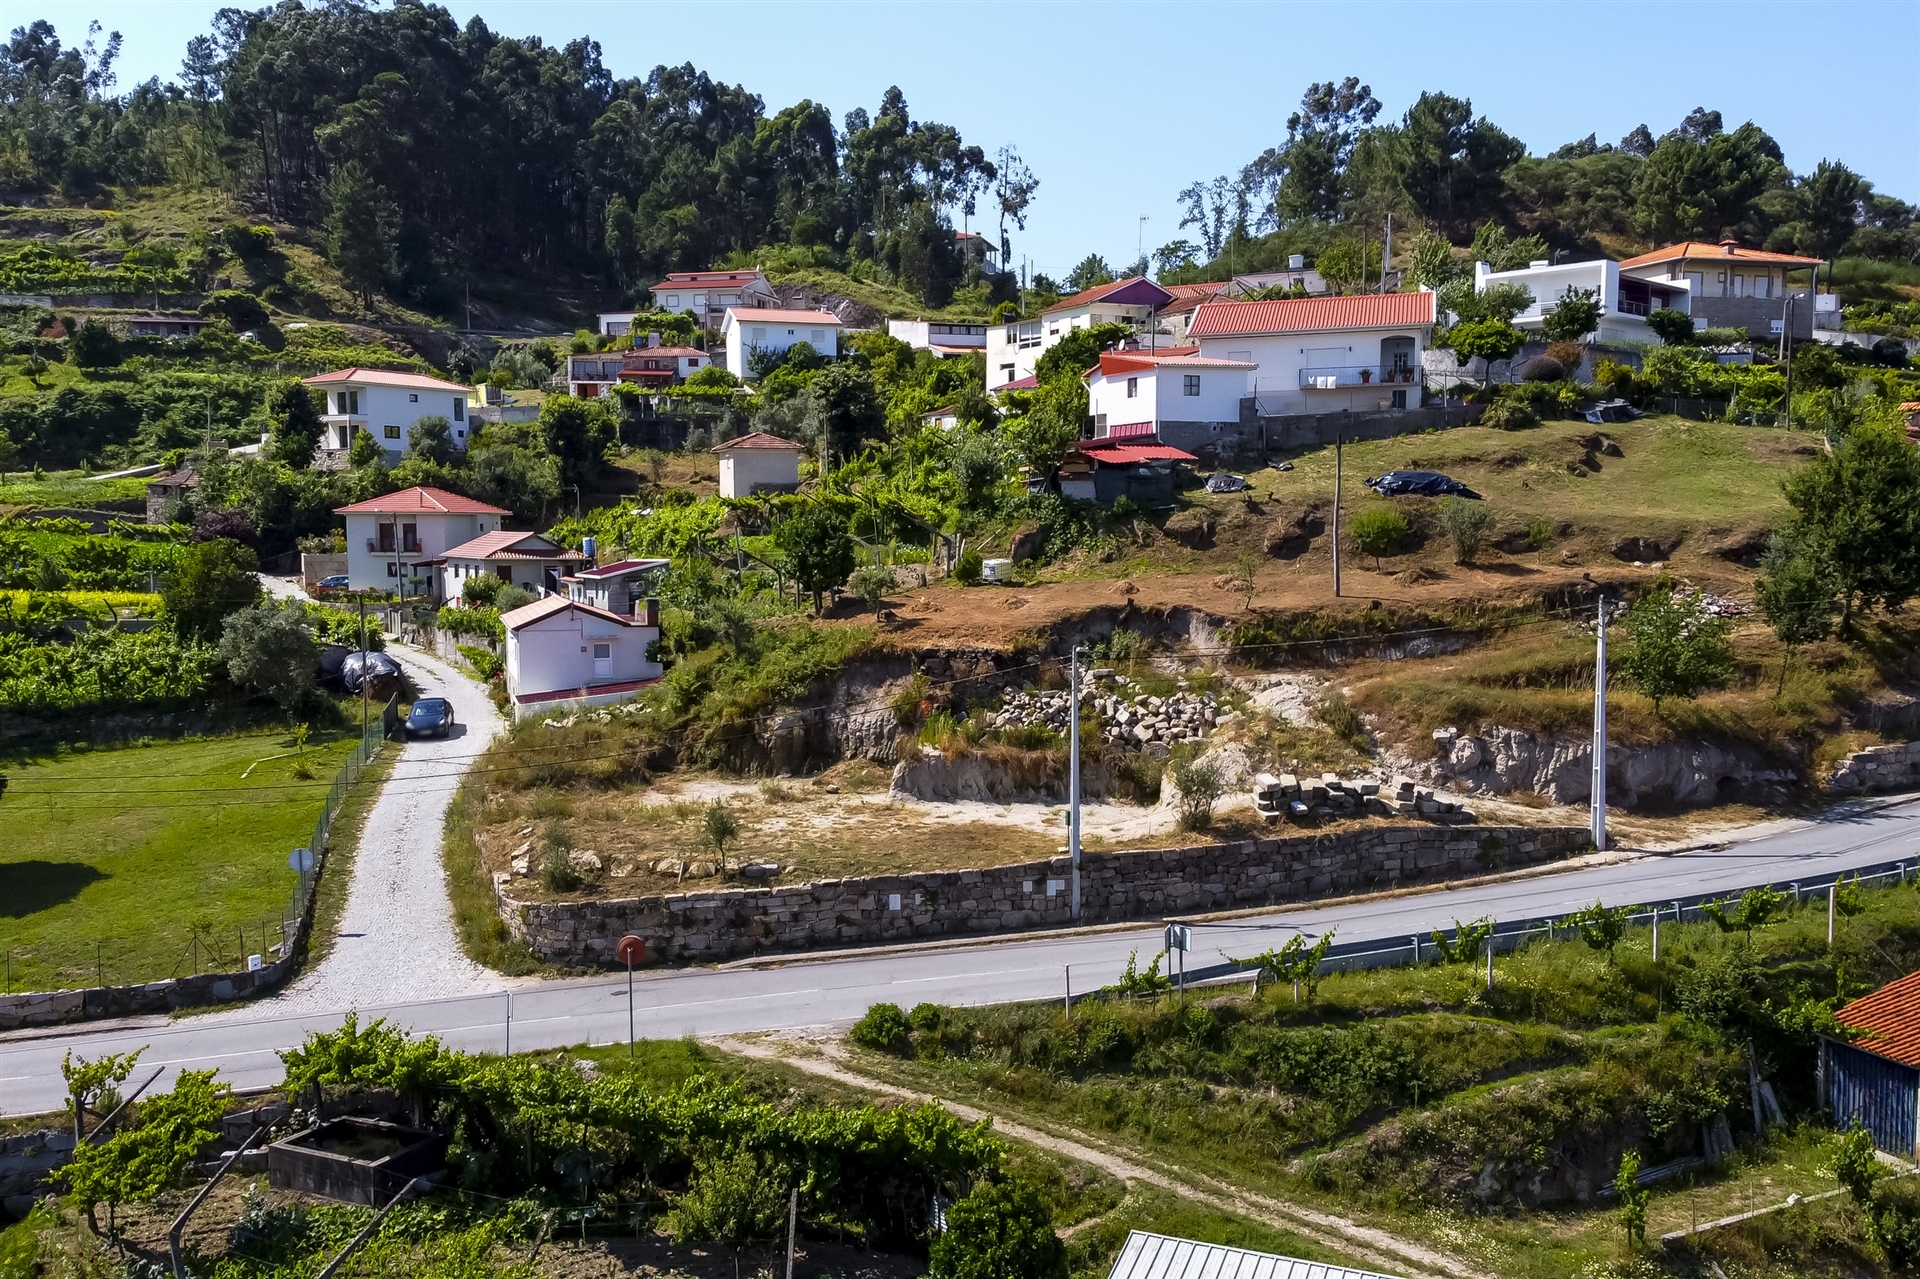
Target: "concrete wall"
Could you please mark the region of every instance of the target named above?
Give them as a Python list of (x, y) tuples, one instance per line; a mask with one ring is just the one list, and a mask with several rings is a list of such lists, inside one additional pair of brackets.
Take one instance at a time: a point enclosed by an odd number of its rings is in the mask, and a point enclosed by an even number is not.
[(1456, 406), (1449, 408), (1432, 407), (1419, 409), (1269, 416), (1257, 420), (1264, 426), (1266, 449), (1279, 451), (1333, 444), (1337, 438), (1348, 440), (1377, 440), (1434, 429), (1444, 429), (1473, 423), (1484, 410), (1482, 405)]
[(301, 576), (305, 586), (312, 589), (322, 578), (348, 572), (348, 557), (346, 553), (330, 554), (311, 554), (302, 552), (300, 556)]
[[(1066, 857), (986, 869), (829, 880), (789, 887), (725, 889), (583, 903), (534, 903), (500, 895), (500, 913), (511, 933), (547, 963), (612, 965), (618, 939), (629, 932), (645, 937), (649, 953), (674, 962), (712, 962), (763, 952), (887, 942), (1065, 926), (1071, 921)], [(1584, 827), (1443, 828), (1417, 825), (1177, 849), (1083, 854), (1083, 923), (1096, 923), (1246, 907), (1455, 878), (1559, 860), (1589, 846)]]
[(763, 490), (790, 492), (798, 488), (801, 450), (797, 447), (792, 449), (772, 448), (745, 448), (728, 450), (720, 454), (719, 493), (724, 498), (745, 498)]

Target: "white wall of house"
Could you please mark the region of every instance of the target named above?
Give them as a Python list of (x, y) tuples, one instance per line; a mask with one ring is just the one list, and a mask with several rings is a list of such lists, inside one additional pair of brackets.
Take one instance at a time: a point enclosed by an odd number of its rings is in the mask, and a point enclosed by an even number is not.
[(1044, 313), (1038, 320), (1014, 321), (987, 327), (987, 390), (1034, 374), (1038, 357), (1073, 330), (1111, 322), (1141, 323), (1151, 317), (1153, 308), (1143, 305), (1096, 301), (1080, 307)]
[(547, 590), (549, 573), (556, 578), (572, 570), (574, 562), (565, 560), (542, 561), (512, 560), (489, 560), (450, 558), (438, 568), (437, 589), (441, 598), (448, 600), (463, 598), (467, 583), (481, 575), (492, 576), (538, 595)]
[[(1093, 418), (1094, 435), (1098, 437), (1114, 434), (1146, 434), (1160, 419), (1158, 407), (1161, 401), (1160, 373), (1156, 370), (1106, 376), (1096, 371), (1089, 380), (1089, 411)], [(1174, 383), (1177, 396), (1179, 382)], [(1143, 424), (1148, 430), (1138, 430)]]
[[(1419, 325), (1396, 328), (1308, 331), (1269, 335), (1238, 335), (1199, 338), (1201, 356), (1254, 363), (1259, 367), (1241, 380), (1242, 394), (1253, 394), (1259, 402), (1258, 412), (1268, 415), (1375, 409), (1383, 400), (1391, 407), (1419, 407), (1421, 354), (1430, 344), (1431, 326)], [(1404, 364), (1413, 378), (1407, 383), (1387, 375)]]
[(1524, 269), (1495, 272), (1485, 263), (1476, 263), (1475, 284), (1478, 293), (1500, 284), (1517, 284), (1531, 291), (1533, 303), (1514, 317), (1513, 324), (1535, 337), (1541, 333), (1545, 316), (1557, 305), (1569, 287), (1593, 291), (1603, 310), (1594, 340), (1601, 342), (1660, 343), (1661, 339), (1646, 326), (1644, 312), (1662, 306), (1690, 314), (1689, 291), (1685, 281), (1660, 281), (1650, 286), (1647, 300), (1623, 298), (1620, 265), (1611, 259), (1552, 265), (1537, 262)]
[[(435, 570), (417, 568), (418, 561), (441, 558), (447, 550), (499, 528), (499, 517), (487, 514), (395, 514), (345, 514), (349, 589), (401, 592), (402, 583), (418, 575), (437, 583)], [(381, 525), (390, 528), (385, 544), (381, 539)]]
[(326, 396), (322, 448), (350, 449), (356, 431), (364, 427), (394, 459), (407, 450), (413, 424), (422, 417), (439, 416), (449, 420), (451, 441), (458, 451), (467, 447), (470, 424), (467, 392), (396, 387), (365, 382), (324, 385)]
[(1094, 418), (1094, 437), (1129, 434), (1127, 427), (1143, 423), (1156, 427), (1162, 422), (1239, 422), (1241, 401), (1247, 395), (1250, 370), (1184, 367), (1177, 364), (1166, 364), (1140, 373), (1117, 372), (1111, 376), (1097, 372), (1089, 379), (1089, 410)]
[(726, 342), (727, 369), (738, 378), (747, 380), (750, 349), (758, 349), (783, 353), (799, 342), (805, 341), (830, 360), (838, 357), (839, 321), (826, 312), (818, 320), (769, 319), (746, 312), (744, 318), (729, 310), (722, 329)]
[(591, 690), (597, 686), (660, 678), (662, 666), (645, 658), (650, 645), (659, 638), (659, 627), (626, 624), (578, 607), (569, 607), (507, 631), (505, 665), (508, 693), (516, 698), (570, 690)]
[(891, 319), (887, 322), (889, 335), (917, 349), (928, 349), (932, 347), (985, 347), (987, 340), (988, 325)]
[(751, 496), (759, 485), (791, 490), (799, 486), (799, 449), (752, 448), (720, 452), (719, 492), (721, 497), (738, 498)]

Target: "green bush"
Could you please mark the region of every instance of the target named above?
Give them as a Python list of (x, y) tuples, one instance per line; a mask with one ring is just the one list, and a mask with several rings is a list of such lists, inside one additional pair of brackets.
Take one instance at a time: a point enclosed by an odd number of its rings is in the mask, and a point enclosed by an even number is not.
[(1870, 1238), (1885, 1256), (1890, 1267), (1895, 1273), (1906, 1274), (1920, 1271), (1920, 1177), (1883, 1178), (1873, 1187), (1868, 1218)]
[(1182, 829), (1192, 831), (1206, 830), (1211, 826), (1214, 806), (1224, 791), (1224, 779), (1219, 764), (1208, 758), (1174, 763), (1168, 774), (1179, 793), (1180, 816), (1179, 823)]
[(1464, 565), (1473, 563), (1486, 536), (1494, 526), (1496, 519), (1492, 510), (1480, 502), (1459, 498), (1447, 498), (1440, 507), (1437, 518), (1441, 528), (1448, 536), (1452, 544), (1456, 563)]
[(1499, 397), (1486, 407), (1480, 419), (1479, 425), (1495, 429), (1510, 430), (1530, 429), (1540, 425), (1540, 419), (1532, 406), (1523, 401)]
[(1396, 506), (1388, 504), (1365, 507), (1348, 521), (1348, 534), (1362, 552), (1374, 556), (1377, 568), (1381, 558), (1396, 552), (1410, 528), (1407, 518)]
[(697, 1161), (686, 1192), (678, 1199), (667, 1216), (667, 1227), (676, 1243), (711, 1241), (738, 1247), (778, 1239), (784, 1231), (787, 1214), (786, 1180), (775, 1173), (751, 1152), (743, 1150), (728, 1156)]
[(857, 1044), (874, 1050), (904, 1055), (910, 1051), (910, 1024), (906, 1015), (895, 1003), (875, 1003), (849, 1031), (850, 1038)]
[(983, 558), (977, 550), (970, 549), (963, 552), (954, 570), (954, 577), (964, 585), (971, 586), (979, 584), (983, 575)]
[(271, 698), (284, 708), (291, 709), (314, 691), (319, 652), (308, 627), (305, 607), (290, 600), (286, 604), (270, 603), (238, 611), (225, 619), (218, 650), (230, 676), (240, 687)]
[(1530, 522), (1527, 535), (1527, 545), (1530, 550), (1539, 550), (1550, 544), (1553, 539), (1553, 525), (1543, 517), (1536, 517)]
[(1370, 740), (1361, 714), (1340, 691), (1334, 690), (1325, 695), (1314, 709), (1314, 716), (1336, 735), (1363, 751), (1370, 748)]
[(1068, 1272), (1065, 1246), (1053, 1230), (1050, 1213), (1037, 1191), (1022, 1181), (980, 1183), (948, 1210), (946, 1232), (934, 1239), (929, 1252), (929, 1272), (935, 1279), (1064, 1279)]
[(468, 645), (456, 645), (457, 651), (483, 682), (489, 682), (503, 674), (504, 664), (500, 658), (487, 649)]
[(436, 628), (457, 636), (472, 636), (504, 640), (504, 628), (500, 619), (500, 611), (492, 607), (464, 607), (446, 606), (439, 609), (434, 621)]

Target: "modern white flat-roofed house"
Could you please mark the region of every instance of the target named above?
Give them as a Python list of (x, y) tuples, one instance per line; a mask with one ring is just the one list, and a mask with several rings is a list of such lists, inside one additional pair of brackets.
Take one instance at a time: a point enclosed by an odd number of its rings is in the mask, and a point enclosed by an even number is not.
[(1203, 356), (1258, 365), (1246, 378), (1244, 394), (1253, 396), (1260, 416), (1420, 407), (1423, 386), (1421, 354), (1430, 345), (1435, 319), (1435, 296), (1428, 292), (1247, 302), (1211, 301), (1197, 309), (1190, 331)]
[(964, 355), (984, 350), (987, 342), (987, 324), (937, 322), (915, 319), (889, 319), (888, 332), (890, 336), (907, 344), (917, 350), (926, 349), (942, 356)]
[(1661, 343), (1660, 337), (1645, 325), (1649, 311), (1666, 308), (1689, 314), (1691, 304), (1687, 281), (1647, 281), (1621, 275), (1621, 264), (1609, 259), (1555, 265), (1544, 261), (1531, 262), (1527, 268), (1495, 272), (1485, 262), (1475, 263), (1475, 288), (1478, 293), (1500, 284), (1514, 284), (1527, 288), (1534, 299), (1529, 307), (1515, 315), (1512, 323), (1533, 337), (1539, 338), (1546, 315), (1558, 305), (1569, 287), (1591, 291), (1601, 308), (1601, 319), (1590, 340), (1606, 343)]
[(618, 614), (555, 594), (504, 614), (501, 619), (505, 635), (504, 671), (508, 696), (516, 716), (565, 707), (591, 707), (629, 700), (638, 689), (662, 677), (662, 664), (647, 657), (660, 632), (657, 611), (652, 601), (645, 601), (631, 614)]
[(417, 594), (437, 586), (437, 565), (448, 550), (498, 530), (507, 511), (463, 496), (430, 487), (413, 487), (336, 509), (346, 522), (348, 589)]
[(728, 370), (742, 380), (747, 380), (750, 352), (757, 350), (782, 354), (799, 342), (806, 342), (827, 359), (837, 358), (841, 320), (831, 312), (754, 308), (727, 308), (721, 328), (725, 343)]
[(803, 448), (794, 442), (762, 432), (754, 432), (713, 447), (712, 451), (720, 458), (719, 494), (725, 498), (742, 498), (765, 492), (795, 492), (799, 485), (799, 462)]
[(1103, 352), (1097, 365), (1086, 373), (1094, 439), (1156, 441), (1187, 450), (1216, 449), (1238, 435), (1242, 402), (1248, 393), (1248, 379), (1259, 367), (1254, 362), (1202, 356), (1194, 346), (1159, 352), (1132, 350)]
[(447, 550), (435, 563), (422, 562), (438, 572), (438, 595), (445, 600), (463, 599), (467, 582), (484, 575), (541, 595), (561, 591), (561, 579), (589, 561), (585, 555), (565, 548), (536, 532), (492, 531)]
[[(1787, 298), (1793, 295), (1792, 324), (1794, 338), (1811, 339), (1819, 259), (1744, 248), (1730, 238), (1716, 243), (1685, 241), (1620, 262), (1623, 288), (1683, 285), (1690, 296), (1695, 328), (1745, 328), (1753, 337), (1780, 336), (1787, 318)], [(1789, 288), (1790, 275), (1805, 275), (1805, 287)]]
[(579, 570), (572, 576), (561, 579), (569, 599), (617, 614), (630, 614), (647, 599), (657, 595), (659, 582), (670, 568), (671, 562), (665, 559), (641, 559), (622, 561)]
[(472, 388), (425, 375), (355, 367), (306, 378), (304, 384), (323, 393), (326, 401), (322, 409), (323, 433), (319, 449), (330, 452), (350, 449), (357, 431), (365, 428), (394, 461), (408, 449), (413, 423), (424, 417), (435, 416), (448, 419), (452, 445), (463, 452), (467, 446), (470, 425), (468, 409)]
[(1036, 320), (1011, 320), (987, 329), (987, 389), (991, 391), (1033, 375), (1039, 356), (1073, 330), (1114, 322), (1143, 326), (1163, 307), (1174, 301), (1174, 293), (1143, 277), (1131, 277), (1079, 292), (1044, 310)]
[(657, 309), (675, 313), (691, 311), (704, 328), (718, 328), (728, 308), (778, 308), (778, 298), (771, 284), (758, 268), (733, 271), (672, 272), (651, 288)]

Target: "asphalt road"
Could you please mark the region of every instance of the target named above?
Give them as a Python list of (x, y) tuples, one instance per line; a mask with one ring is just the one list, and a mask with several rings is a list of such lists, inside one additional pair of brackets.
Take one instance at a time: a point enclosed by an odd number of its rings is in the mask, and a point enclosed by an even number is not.
[[(1896, 860), (1920, 861), (1920, 798), (1886, 807), (1777, 826), (1727, 847), (1670, 855), (1653, 855), (1544, 875), (1325, 906), (1291, 908), (1195, 927), (1194, 968), (1262, 951), (1296, 933), (1336, 929), (1341, 941), (1377, 940), (1386, 945), (1483, 914), (1507, 920), (1563, 914), (1600, 900), (1612, 904), (1645, 903), (1731, 890), (1760, 882), (1816, 878)], [(827, 1025), (855, 1019), (873, 1002), (977, 1004), (1045, 998), (1063, 992), (1070, 970), (1076, 990), (1112, 982), (1135, 949), (1144, 960), (1161, 947), (1158, 923), (1140, 928), (913, 948), (769, 966), (650, 971), (635, 976), (634, 1031), (642, 1038), (704, 1036)], [(258, 1004), (258, 1019), (216, 1023), (195, 1019), (0, 1043), (0, 1113), (48, 1112), (62, 1103), (60, 1058), (69, 1048), (86, 1057), (149, 1045), (144, 1064), (174, 1070), (216, 1066), (234, 1087), (270, 1086), (281, 1077), (276, 1050), (297, 1044), (309, 1030), (337, 1026), (340, 1014), (280, 1015), (271, 1000)], [(628, 1033), (629, 1006), (624, 975), (516, 988), (509, 1031), (507, 982), (498, 993), (406, 1002), (359, 1010), (473, 1052), (519, 1050), (622, 1041)]]

